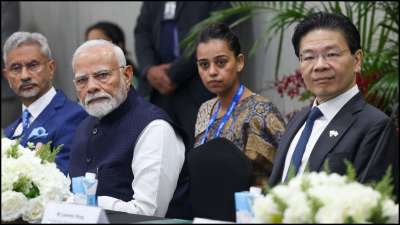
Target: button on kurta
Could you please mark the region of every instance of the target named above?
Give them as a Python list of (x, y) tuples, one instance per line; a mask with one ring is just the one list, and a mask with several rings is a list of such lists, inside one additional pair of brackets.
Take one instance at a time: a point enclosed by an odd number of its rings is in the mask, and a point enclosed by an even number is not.
[(91, 158), (86, 158), (86, 162), (89, 164), (92, 160)]
[(96, 135), (98, 131), (97, 128), (95, 128), (92, 130), (92, 134), (95, 135)]

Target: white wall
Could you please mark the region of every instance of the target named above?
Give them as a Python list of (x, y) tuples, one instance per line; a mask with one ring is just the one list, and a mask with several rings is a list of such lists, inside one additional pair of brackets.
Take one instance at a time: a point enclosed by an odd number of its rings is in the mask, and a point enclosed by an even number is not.
[(84, 33), (87, 27), (101, 20), (106, 20), (117, 23), (125, 31), (127, 49), (131, 54), (131, 58), (136, 61), (135, 57), (133, 37), (133, 29), (136, 23), (136, 19), (139, 13), (142, 2), (78, 2), (66, 1), (64, 2), (21, 2), (21, 30), (41, 32), (47, 37), (55, 59), (57, 63), (57, 69), (54, 83), (57, 88), (61, 89), (71, 98), (76, 98), (75, 90), (72, 81), (72, 72), (71, 61), (74, 51), (84, 40)]

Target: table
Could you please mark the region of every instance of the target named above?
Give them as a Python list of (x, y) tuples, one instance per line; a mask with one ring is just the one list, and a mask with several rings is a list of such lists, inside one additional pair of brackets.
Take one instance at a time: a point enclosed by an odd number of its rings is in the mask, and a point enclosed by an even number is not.
[(135, 223), (156, 224), (160, 224), (158, 223), (167, 224), (190, 224), (193, 222), (189, 220), (174, 219), (151, 216), (146, 216), (142, 215), (132, 214), (116, 211), (109, 210), (105, 210), (106, 215), (108, 218), (110, 223), (113, 224), (131, 224)]

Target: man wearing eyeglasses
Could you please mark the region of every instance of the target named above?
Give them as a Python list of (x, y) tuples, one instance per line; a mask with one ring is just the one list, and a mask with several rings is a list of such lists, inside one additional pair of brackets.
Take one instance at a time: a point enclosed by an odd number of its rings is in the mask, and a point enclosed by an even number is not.
[(358, 181), (363, 182), (377, 181), (382, 178), (389, 166), (391, 166), (395, 186), (398, 191), (398, 137), (391, 119), (378, 109), (365, 102), (356, 84), (356, 74), (361, 72), (363, 54), (360, 44), (360, 36), (357, 29), (348, 18), (342, 15), (323, 13), (315, 13), (305, 19), (296, 26), (292, 41), (296, 55), (300, 60), (300, 70), (306, 86), (316, 97), (312, 105), (297, 113), (289, 123), (287, 131), (281, 140), (269, 181), (271, 185), (287, 181), (289, 173), (296, 174), (301, 174), (307, 169), (311, 171), (322, 171), (326, 164), (331, 172), (346, 174), (345, 159), (354, 165)]
[(126, 61), (123, 51), (117, 46), (105, 40), (90, 40), (78, 47), (73, 56), (72, 63), (74, 74), (74, 82), (80, 102), (90, 116), (81, 123), (77, 130), (72, 147), (69, 173), (70, 177), (84, 176), (86, 172), (96, 173), (98, 181), (97, 192), (99, 206), (107, 209), (145, 215), (165, 216), (169, 203), (173, 196), (181, 169), (184, 163), (185, 149), (181, 130), (174, 124), (164, 111), (148, 102), (138, 95), (131, 85), (133, 73), (132, 67), (126, 65)]
[(19, 97), (22, 102), (22, 114), (20, 118), (7, 127), (4, 131), (5, 137), (14, 139), (18, 138), (23, 146), (27, 146), (29, 142), (35, 144), (41, 143), (43, 144), (52, 141), (51, 146), (55, 147), (62, 145), (60, 152), (56, 156), (55, 161), (59, 169), (66, 175), (69, 158), (70, 147), (73, 135), (77, 126), (87, 115), (79, 104), (73, 102), (66, 97), (61, 90), (56, 90), (53, 86), (52, 82), (54, 75), (56, 63), (52, 58), (50, 49), (46, 38), (41, 33), (15, 32), (6, 40), (3, 50), (3, 59), (5, 65), (4, 74), (11, 88)]

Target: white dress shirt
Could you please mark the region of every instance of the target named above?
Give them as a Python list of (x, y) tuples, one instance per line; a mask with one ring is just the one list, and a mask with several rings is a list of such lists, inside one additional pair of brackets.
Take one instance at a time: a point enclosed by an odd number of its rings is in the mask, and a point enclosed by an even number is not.
[(127, 202), (119, 199), (108, 196), (98, 196), (98, 206), (106, 209), (136, 214), (164, 217), (175, 190), (180, 172), (184, 162), (185, 147), (181, 138), (175, 132), (171, 125), (167, 122), (163, 120), (155, 120), (145, 127), (140, 135), (134, 149), (134, 153), (132, 161), (132, 171), (134, 175), (134, 179), (132, 183), (132, 188), (134, 193), (131, 201)]
[[(322, 103), (318, 105), (317, 104), (316, 100), (314, 100), (313, 107), (316, 106), (320, 109), (323, 115), (319, 118), (315, 120), (310, 137), (307, 143), (305, 151), (302, 158), (301, 165), (298, 172), (298, 175), (303, 173), (306, 167), (308, 160), (317, 141), (322, 133), (330, 122), (345, 104), (353, 97), (359, 92), (357, 85), (355, 85), (347, 91), (340, 95), (334, 98)], [(285, 180), (289, 167), (293, 153), (303, 130), (305, 126), (305, 122), (302, 127), (298, 131), (294, 137), (291, 143), (286, 156), (284, 168), (282, 178), (282, 182)]]
[[(46, 93), (35, 101), (30, 105), (27, 107), (24, 105), (22, 105), (22, 113), (27, 108), (30, 114), (29, 120), (29, 124), (33, 124), (32, 123), (48, 105), (54, 97), (56, 94), (56, 90), (52, 86)], [(21, 122), (17, 127), (15, 130), (13, 137), (19, 136), (22, 134), (23, 130), (22, 120)]]

